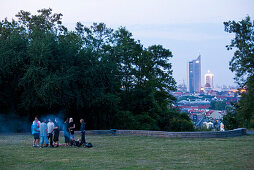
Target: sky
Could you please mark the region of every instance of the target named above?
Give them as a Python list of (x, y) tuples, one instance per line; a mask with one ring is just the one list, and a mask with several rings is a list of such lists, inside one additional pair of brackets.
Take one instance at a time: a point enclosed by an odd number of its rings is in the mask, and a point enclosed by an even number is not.
[(0, 20), (6, 18), (11, 19), (15, 19), (15, 15), (21, 10), (28, 11), (35, 15), (38, 9), (48, 8), (52, 8), (54, 13), (63, 13), (63, 24), (72, 30), (76, 23), (80, 22), (88, 26), (95, 22), (103, 22), (109, 27), (115, 29), (123, 26), (132, 33), (135, 39), (140, 41), (145, 47), (152, 45), (159, 44), (168, 49), (173, 53), (173, 58), (169, 59), (173, 66), (173, 75), (178, 84), (187, 83), (187, 63), (201, 55), (201, 85), (204, 86), (204, 75), (209, 69), (214, 75), (214, 85), (235, 85), (233, 78), (234, 74), (229, 69), (229, 62), (233, 55), (233, 51), (227, 51), (226, 47), (235, 36), (225, 32), (223, 22), (231, 20), (240, 21), (249, 15), (254, 20), (254, 0), (71, 0), (1, 0), (0, 13)]

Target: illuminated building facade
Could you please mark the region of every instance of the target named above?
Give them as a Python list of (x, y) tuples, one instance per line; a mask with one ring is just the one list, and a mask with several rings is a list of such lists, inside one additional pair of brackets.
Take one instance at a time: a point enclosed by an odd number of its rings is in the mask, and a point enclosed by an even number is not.
[(213, 85), (213, 81), (214, 75), (210, 73), (209, 69), (207, 74), (205, 74), (205, 88), (213, 88), (214, 86)]
[(199, 92), (200, 92), (201, 86), (201, 57), (199, 54), (199, 57), (195, 60), (191, 60), (193, 61), (188, 62), (188, 78), (187, 76), (188, 82), (188, 90), (190, 93)]

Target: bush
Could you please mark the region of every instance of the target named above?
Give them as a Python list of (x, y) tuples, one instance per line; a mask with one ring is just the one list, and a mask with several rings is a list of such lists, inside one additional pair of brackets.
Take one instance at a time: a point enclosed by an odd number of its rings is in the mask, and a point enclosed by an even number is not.
[(178, 110), (172, 109), (170, 111), (166, 112), (162, 115), (160, 117), (159, 126), (161, 130), (170, 131), (194, 131), (194, 127), (193, 123), (189, 117), (186, 113), (180, 113)]
[(254, 119), (253, 119), (251, 120), (250, 121), (250, 128), (254, 129)]

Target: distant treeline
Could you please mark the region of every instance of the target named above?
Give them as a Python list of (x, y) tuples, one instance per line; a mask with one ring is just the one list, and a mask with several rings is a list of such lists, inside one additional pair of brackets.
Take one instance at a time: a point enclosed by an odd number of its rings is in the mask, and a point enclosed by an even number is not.
[(160, 45), (154, 45), (146, 48), (138, 41), (124, 27), (114, 30), (101, 23), (87, 27), (78, 22), (74, 31), (68, 30), (61, 22), (62, 14), (53, 14), (51, 9), (38, 10), (38, 15), (32, 15), (28, 12), (21, 11), (16, 15), (17, 21), (10, 21), (6, 19), (0, 22), (0, 114), (15, 114), (26, 117), (32, 120), (35, 115), (55, 114), (64, 113), (64, 117), (73, 117), (75, 122), (82, 118), (86, 120), (88, 129), (107, 129), (111, 128), (124, 129), (136, 129), (182, 131), (193, 130), (193, 125), (188, 116), (175, 109), (169, 109), (175, 98), (168, 92), (175, 89), (176, 82), (172, 76), (172, 66), (169, 60), (172, 56), (171, 52)]

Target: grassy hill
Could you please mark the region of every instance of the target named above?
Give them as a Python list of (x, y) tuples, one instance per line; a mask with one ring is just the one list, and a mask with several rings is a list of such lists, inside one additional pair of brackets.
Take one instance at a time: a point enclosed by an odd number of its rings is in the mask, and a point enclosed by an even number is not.
[[(208, 139), (180, 139), (147, 137), (127, 136), (87, 136), (87, 141), (92, 143), (95, 147), (89, 148), (66, 147), (62, 146), (58, 148), (32, 148), (32, 141), (33, 137), (30, 135), (0, 135), (0, 169), (88, 169), (173, 169), (175, 168), (190, 169), (254, 169), (254, 135), (230, 138)], [(60, 141), (63, 142), (63, 136)]]

